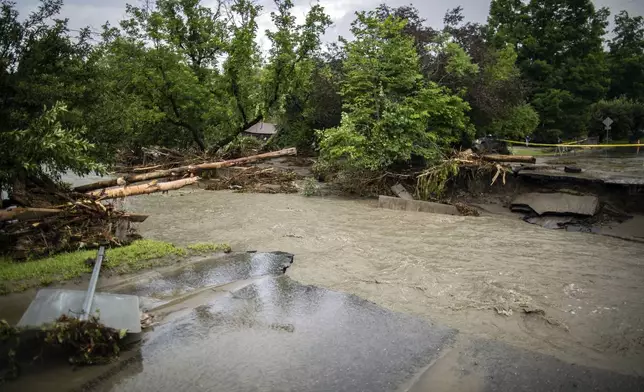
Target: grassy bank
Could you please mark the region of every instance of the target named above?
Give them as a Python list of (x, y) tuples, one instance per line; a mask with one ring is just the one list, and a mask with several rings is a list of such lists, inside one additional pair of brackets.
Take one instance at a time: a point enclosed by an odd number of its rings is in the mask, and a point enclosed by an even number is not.
[[(0, 294), (22, 291), (32, 287), (42, 286), (79, 277), (92, 272), (92, 265), (86, 261), (95, 259), (97, 250), (86, 250), (60, 254), (42, 259), (22, 262), (16, 262), (6, 258), (0, 258)], [(226, 244), (197, 243), (182, 248), (166, 242), (151, 240), (138, 240), (127, 246), (107, 250), (104, 265), (109, 270), (116, 273), (128, 273), (174, 262), (178, 258), (193, 254), (206, 253), (219, 251), (230, 252), (230, 247)]]
[(510, 146), (510, 150), (513, 155), (538, 156), (552, 156), (556, 155), (553, 148), (542, 148), (530, 147), (514, 146)]

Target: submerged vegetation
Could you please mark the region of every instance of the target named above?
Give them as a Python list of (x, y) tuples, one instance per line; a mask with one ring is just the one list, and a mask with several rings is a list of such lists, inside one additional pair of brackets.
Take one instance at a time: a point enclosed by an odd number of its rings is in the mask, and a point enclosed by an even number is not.
[(66, 357), (71, 365), (77, 366), (101, 364), (115, 360), (126, 345), (127, 330), (119, 330), (107, 327), (101, 323), (97, 316), (92, 316), (87, 320), (81, 320), (63, 315), (53, 322), (43, 325), (39, 331), (31, 331), (14, 327), (9, 324), (4, 320), (0, 320), (0, 344), (3, 350), (0, 354), (0, 385), (4, 382), (19, 377), (21, 364), (32, 362), (52, 353)]

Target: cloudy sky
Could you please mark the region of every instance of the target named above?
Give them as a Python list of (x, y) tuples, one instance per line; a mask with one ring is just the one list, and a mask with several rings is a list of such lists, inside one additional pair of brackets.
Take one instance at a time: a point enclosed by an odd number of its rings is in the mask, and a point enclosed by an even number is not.
[[(70, 19), (69, 27), (75, 29), (85, 26), (89, 26), (97, 30), (107, 21), (115, 24), (124, 17), (126, 3), (137, 4), (140, 0), (65, 0), (62, 16)], [(443, 16), (447, 10), (461, 4), (467, 21), (484, 22), (488, 14), (490, 0), (463, 0), (452, 2), (441, 0), (390, 0), (386, 3), (393, 7), (412, 4), (419, 9), (421, 16), (427, 19), (427, 23), (435, 27), (441, 27)], [(386, 0), (319, 0), (335, 24), (326, 33), (325, 41), (334, 41), (338, 35), (347, 36), (351, 22), (354, 18), (354, 12), (359, 10), (372, 9)], [(632, 15), (644, 15), (644, 0), (595, 0), (596, 6), (608, 6), (613, 14), (625, 9)], [(274, 9), (272, 0), (257, 0), (263, 5), (264, 10), (258, 24), (261, 32), (271, 26), (269, 13)], [(17, 0), (18, 9), (21, 14), (25, 15), (39, 4), (39, 0)], [(294, 13), (298, 16), (303, 16), (315, 0), (293, 0), (296, 6)], [(203, 5), (216, 4), (214, 0), (202, 0)]]

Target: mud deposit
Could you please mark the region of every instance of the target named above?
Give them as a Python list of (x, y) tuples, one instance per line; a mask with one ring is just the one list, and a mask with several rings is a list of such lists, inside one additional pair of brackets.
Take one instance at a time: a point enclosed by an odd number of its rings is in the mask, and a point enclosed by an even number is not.
[(644, 245), (601, 236), (544, 229), (513, 218), (495, 217), (462, 217), (394, 211), (377, 209), (375, 202), (322, 198), (307, 198), (297, 195), (238, 194), (226, 191), (212, 192), (193, 189), (173, 192), (167, 195), (152, 195), (129, 198), (125, 208), (152, 215), (140, 227), (143, 236), (184, 244), (197, 241), (228, 241), (235, 250), (281, 250), (295, 254), (298, 260), (287, 273), (297, 281), (357, 295), (390, 309), (420, 316), (457, 329), (471, 338), (499, 340), (513, 346), (553, 355), (568, 362), (609, 369), (626, 374), (642, 374), (644, 370)]

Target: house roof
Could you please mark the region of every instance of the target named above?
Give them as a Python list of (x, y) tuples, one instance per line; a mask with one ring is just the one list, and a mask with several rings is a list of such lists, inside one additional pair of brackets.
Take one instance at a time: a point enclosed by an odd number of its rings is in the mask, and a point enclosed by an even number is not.
[(260, 122), (252, 126), (244, 131), (246, 133), (262, 135), (271, 135), (276, 133), (276, 125), (271, 123)]

